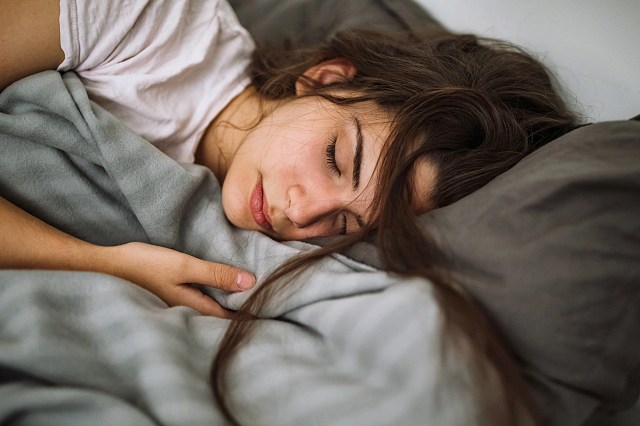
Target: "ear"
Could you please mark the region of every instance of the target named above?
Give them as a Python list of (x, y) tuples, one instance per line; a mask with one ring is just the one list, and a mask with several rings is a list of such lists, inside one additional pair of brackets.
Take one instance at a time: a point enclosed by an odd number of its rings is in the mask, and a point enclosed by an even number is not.
[[(340, 81), (346, 81), (352, 79), (355, 75), (357, 71), (356, 67), (349, 61), (343, 58), (338, 58), (326, 61), (325, 61), (314, 66), (306, 70), (303, 74), (303, 76), (321, 85), (328, 85)], [(295, 86), (297, 95), (306, 94), (309, 90), (302, 80), (302, 78), (298, 78)]]

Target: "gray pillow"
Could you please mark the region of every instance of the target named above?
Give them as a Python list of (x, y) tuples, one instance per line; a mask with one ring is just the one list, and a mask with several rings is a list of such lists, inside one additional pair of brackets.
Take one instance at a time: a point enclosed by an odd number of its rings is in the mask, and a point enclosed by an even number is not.
[(640, 393), (640, 122), (628, 121), (595, 124), (575, 130), (537, 151), (478, 191), (452, 205), (422, 216), (422, 227), (434, 237), (449, 259), (456, 278), (486, 309), (503, 332), (522, 363), (552, 423), (565, 425), (582, 424), (589, 419), (596, 425), (608, 414), (631, 406)]
[[(640, 391), (640, 122), (627, 121), (596, 124), (578, 129), (545, 146), (475, 193), (450, 206), (432, 212), (421, 218), (423, 228), (434, 237), (449, 259), (456, 278), (483, 306), (502, 331), (517, 356), (547, 415), (549, 424), (568, 425), (601, 424), (610, 413), (632, 406)], [(274, 44), (290, 39), (295, 42), (316, 43), (331, 32), (348, 27), (407, 29), (439, 25), (411, 0), (372, 0), (353, 2), (318, 0), (232, 0), (241, 21), (259, 41)], [(348, 252), (353, 258), (372, 264), (377, 264), (374, 248), (362, 243)]]
[(240, 21), (259, 43), (279, 46), (290, 41), (296, 44), (316, 44), (335, 32), (348, 28), (361, 28), (387, 30), (411, 30), (427, 26), (440, 27), (433, 17), (411, 0), (360, 0), (354, 1), (330, 0), (229, 0)]

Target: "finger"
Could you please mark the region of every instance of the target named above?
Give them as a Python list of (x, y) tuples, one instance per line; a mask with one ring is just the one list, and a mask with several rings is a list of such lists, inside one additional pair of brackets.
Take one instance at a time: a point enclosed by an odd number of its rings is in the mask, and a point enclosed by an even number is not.
[(194, 309), (204, 315), (212, 316), (222, 318), (230, 318), (233, 312), (223, 307), (212, 298), (204, 294), (199, 290), (188, 285), (182, 285), (172, 296), (167, 302), (170, 306), (186, 306)]
[(255, 285), (255, 280), (254, 276), (247, 272), (239, 269), (232, 266), (218, 263), (210, 262), (194, 258), (194, 264), (187, 272), (188, 276), (186, 281), (233, 292), (248, 290)]

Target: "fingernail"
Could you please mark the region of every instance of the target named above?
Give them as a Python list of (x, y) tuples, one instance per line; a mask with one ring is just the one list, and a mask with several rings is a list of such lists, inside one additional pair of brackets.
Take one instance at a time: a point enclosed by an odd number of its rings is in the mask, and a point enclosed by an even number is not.
[(236, 281), (237, 286), (242, 289), (245, 290), (249, 289), (253, 287), (255, 283), (255, 279), (250, 274), (243, 272), (241, 272), (237, 274)]

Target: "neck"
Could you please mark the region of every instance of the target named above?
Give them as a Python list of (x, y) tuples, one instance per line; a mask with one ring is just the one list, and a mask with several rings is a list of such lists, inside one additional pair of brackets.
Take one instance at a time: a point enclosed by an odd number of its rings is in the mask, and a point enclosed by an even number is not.
[(195, 154), (195, 162), (211, 169), (220, 183), (222, 183), (237, 151), (241, 147), (246, 136), (259, 122), (262, 118), (270, 113), (276, 106), (278, 102), (263, 100), (254, 87), (250, 85), (230, 102), (214, 119), (209, 125), (201, 139)]

